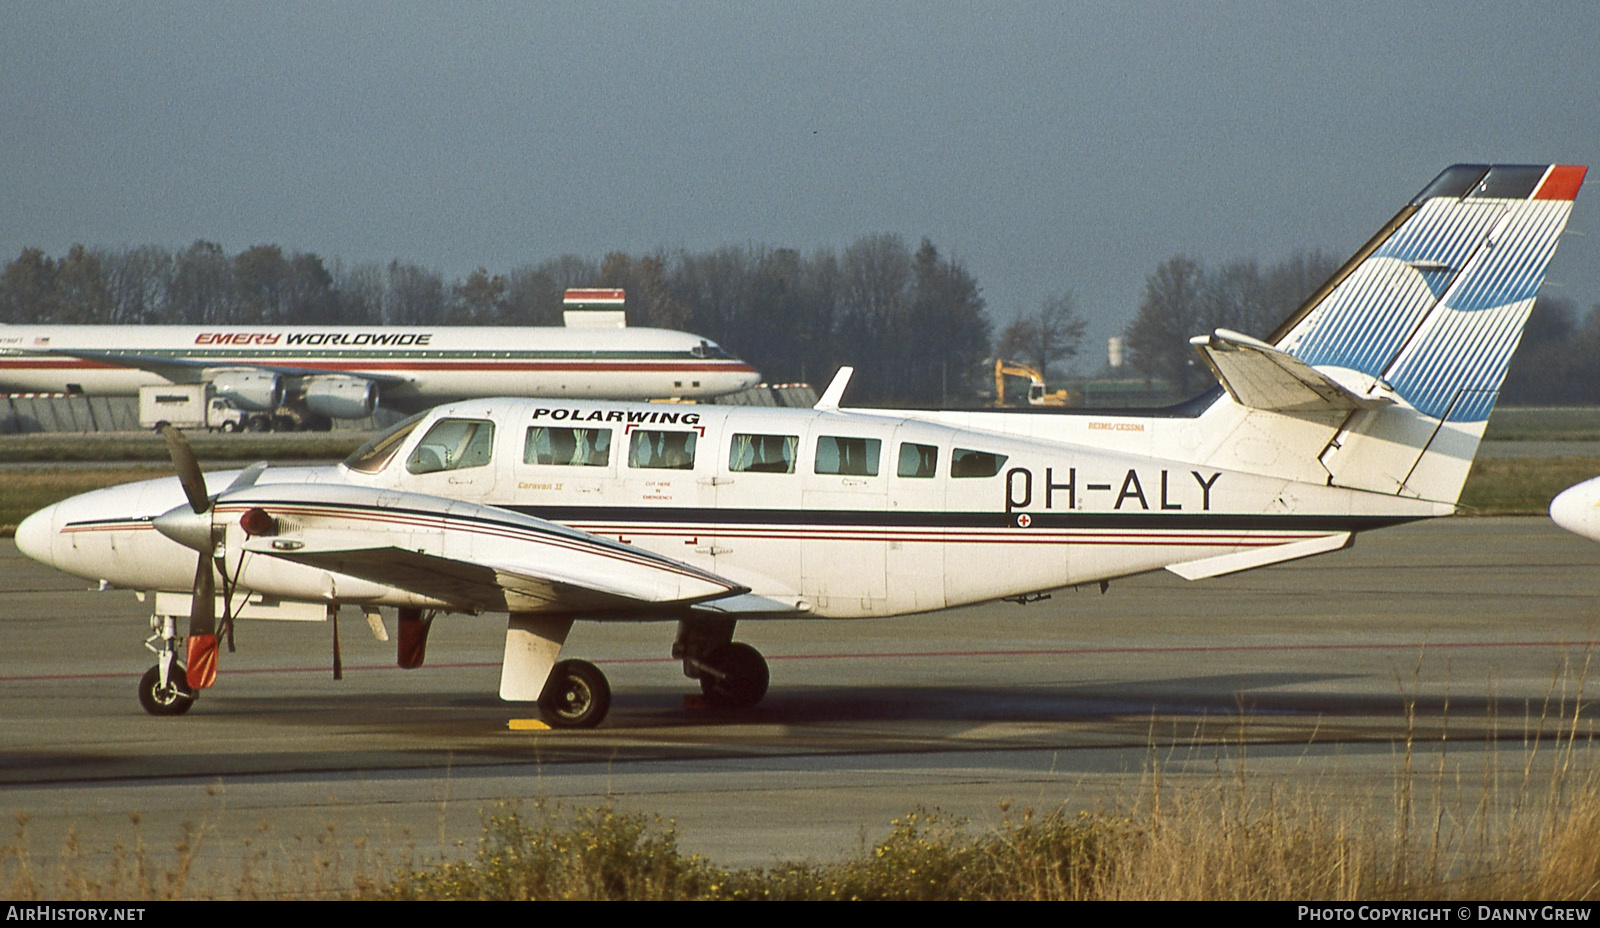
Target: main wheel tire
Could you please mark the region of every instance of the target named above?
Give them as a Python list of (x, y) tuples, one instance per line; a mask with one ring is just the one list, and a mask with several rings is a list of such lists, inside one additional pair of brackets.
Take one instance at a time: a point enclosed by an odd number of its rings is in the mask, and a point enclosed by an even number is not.
[(160, 687), (160, 666), (152, 666), (141, 678), (138, 695), (141, 705), (147, 713), (157, 716), (176, 716), (187, 712), (194, 703), (194, 695), (187, 687), (185, 667), (174, 663), (167, 688)]
[(600, 724), (608, 713), (611, 701), (611, 695), (607, 679), (599, 669), (589, 662), (580, 660), (560, 661), (554, 666), (538, 701), (541, 714), (545, 721), (554, 728), (591, 728)]
[(732, 642), (714, 653), (706, 663), (722, 675), (706, 672), (701, 678), (702, 691), (707, 703), (717, 708), (732, 709), (743, 709), (752, 707), (760, 702), (766, 694), (769, 686), (769, 670), (765, 660), (758, 650), (744, 643)]

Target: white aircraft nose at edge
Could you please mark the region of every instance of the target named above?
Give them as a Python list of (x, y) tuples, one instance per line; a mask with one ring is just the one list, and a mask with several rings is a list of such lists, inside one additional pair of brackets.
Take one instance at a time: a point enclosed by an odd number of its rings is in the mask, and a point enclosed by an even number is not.
[(1552, 520), (1559, 526), (1571, 532), (1600, 542), (1600, 477), (1595, 477), (1573, 486), (1561, 492), (1552, 500), (1549, 510)]
[(434, 616), (494, 611), (509, 614), (500, 696), (534, 702), (552, 726), (598, 725), (609, 709), (609, 683), (592, 663), (557, 659), (573, 621), (675, 621), (673, 653), (713, 707), (748, 708), (764, 697), (770, 678), (762, 655), (732, 638), (739, 620), (860, 618), (924, 612), (997, 599), (1027, 603), (1054, 589), (1164, 568), (1194, 580), (1340, 549), (1358, 532), (1453, 512), (1502, 379), (1587, 169), (1561, 165), (1454, 165), (1439, 175), (1273, 333), (1261, 340), (1223, 330), (1191, 340), (1221, 388), (1180, 406), (1151, 412), (842, 409), (845, 368), (813, 410), (651, 406), (621, 402), (499, 399), (450, 403), (395, 426), (334, 468), (267, 468), (203, 475), (177, 430), (167, 432), (179, 476), (86, 493), (29, 516), (16, 535), (23, 553), (67, 572), (147, 593), (157, 661), (140, 682), (140, 700), (152, 714), (181, 714), (216, 677), (218, 638), (243, 618), (334, 618), (342, 605), (358, 606), (382, 636), (381, 608), (398, 609), (398, 664), (419, 667)]

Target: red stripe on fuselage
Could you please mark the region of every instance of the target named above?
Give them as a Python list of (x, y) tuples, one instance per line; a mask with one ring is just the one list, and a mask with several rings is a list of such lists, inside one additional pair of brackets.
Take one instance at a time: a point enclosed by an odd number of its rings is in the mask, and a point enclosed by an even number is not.
[[(382, 361), (321, 360), (314, 358), (302, 360), (264, 358), (219, 358), (215, 359), (183, 359), (212, 362), (218, 367), (267, 367), (355, 373), (393, 371), (482, 371), (515, 372), (566, 371), (597, 372), (710, 372), (755, 373), (755, 369), (744, 363), (690, 362), (606, 362), (560, 361), (542, 362), (500, 361), (477, 359), (458, 361), (443, 360), (394, 362)], [(21, 358), (17, 359), (0, 359), (0, 369), (32, 370), (129, 369), (139, 365), (120, 365), (101, 361)]]

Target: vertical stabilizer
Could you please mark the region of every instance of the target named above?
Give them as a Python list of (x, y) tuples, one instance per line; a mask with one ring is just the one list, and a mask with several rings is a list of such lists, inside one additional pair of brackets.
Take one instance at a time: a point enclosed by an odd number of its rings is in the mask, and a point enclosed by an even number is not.
[(1269, 339), (1272, 346), (1328, 375), (1353, 393), (1391, 404), (1353, 410), (1320, 457), (1333, 485), (1454, 503), (1457, 499), (1534, 300), (1587, 169), (1578, 165), (1457, 165), (1445, 170)]

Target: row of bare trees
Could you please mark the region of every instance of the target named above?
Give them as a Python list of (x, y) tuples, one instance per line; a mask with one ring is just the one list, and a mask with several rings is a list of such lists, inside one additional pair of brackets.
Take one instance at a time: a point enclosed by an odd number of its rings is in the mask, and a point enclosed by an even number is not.
[[(150, 245), (111, 251), (74, 246), (60, 259), (27, 248), (0, 273), (0, 322), (71, 324), (390, 324), (560, 325), (564, 290), (599, 285), (627, 289), (630, 324), (689, 330), (715, 340), (759, 367), (773, 381), (822, 381), (843, 363), (857, 367), (853, 400), (923, 404), (972, 401), (986, 382), (981, 362), (992, 355), (990, 320), (976, 279), (927, 239), (914, 248), (896, 234), (859, 237), (842, 251), (747, 246), (700, 252), (611, 253), (598, 260), (569, 254), (495, 275), (482, 268), (450, 284), (436, 271), (401, 261), (327, 266), (319, 256), (260, 244), (230, 256), (216, 243), (200, 241), (177, 253)], [(1336, 262), (1317, 251), (1299, 251), (1271, 264), (1245, 258), (1210, 267), (1183, 255), (1168, 258), (1148, 276), (1136, 317), (1124, 333), (1132, 371), (1185, 397), (1211, 384), (1187, 338), (1222, 327), (1264, 338), (1337, 268)], [(1600, 313), (1581, 313), (1572, 302), (1540, 298), (1503, 392), (1506, 402), (1599, 402)], [(993, 352), (1029, 364), (1048, 375), (1078, 355), (1086, 325), (1070, 292), (1062, 292), (1021, 314), (1000, 333)]]
[[(1337, 264), (1320, 252), (1297, 252), (1278, 262), (1264, 265), (1252, 260), (1236, 260), (1212, 269), (1191, 258), (1179, 255), (1162, 262), (1148, 278), (1137, 316), (1126, 331), (1129, 366), (1146, 378), (1165, 381), (1175, 396), (1189, 396), (1212, 385), (1211, 377), (1188, 343), (1189, 336), (1224, 328), (1265, 339), (1319, 286), (1337, 270)], [(1600, 307), (1583, 314), (1571, 300), (1539, 296), (1501, 391), (1501, 402), (1528, 405), (1600, 404)]]
[(1137, 315), (1125, 333), (1128, 365), (1144, 377), (1165, 380), (1174, 394), (1188, 396), (1210, 385), (1212, 379), (1187, 340), (1192, 336), (1224, 328), (1263, 339), (1339, 268), (1337, 262), (1318, 251), (1299, 252), (1266, 266), (1251, 258), (1231, 261), (1211, 270), (1193, 258), (1179, 255), (1165, 260), (1148, 276)]

